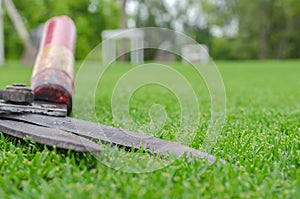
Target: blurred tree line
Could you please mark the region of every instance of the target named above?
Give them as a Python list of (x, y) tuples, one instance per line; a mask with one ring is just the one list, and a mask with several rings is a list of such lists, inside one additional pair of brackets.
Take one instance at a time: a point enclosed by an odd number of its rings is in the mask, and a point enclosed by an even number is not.
[[(113, 1), (107, 0), (79, 0), (81, 1), (67, 0), (58, 1), (52, 0), (41, 0), (19, 1), (13, 0), (22, 17), (28, 30), (33, 30), (41, 23), (56, 15), (68, 15), (73, 19), (76, 25), (78, 38), (77, 42), (76, 59), (83, 59), (101, 40), (101, 31), (105, 29), (112, 29), (126, 26), (124, 14), (125, 6), (133, 8), (127, 9), (127, 18), (129, 27), (161, 27), (174, 29), (185, 33), (193, 38), (200, 43), (208, 45), (211, 56), (215, 59), (267, 59), (300, 58), (300, 0), (254, 0), (250, 1), (246, 0), (173, 0), (172, 4), (167, 0), (117, 0)], [(16, 58), (20, 56), (22, 52), (22, 44), (7, 15), (4, 15), (5, 39), (5, 50), (8, 58)]]
[(208, 45), (211, 56), (215, 59), (272, 59), (295, 58), (300, 58), (300, 1), (298, 0), (214, 0), (174, 0), (174, 4), (172, 8), (164, 0), (139, 0), (137, 11), (131, 16), (136, 22), (136, 27), (155, 26), (176, 29), (184, 32), (200, 43)]
[(224, 36), (219, 38), (214, 38), (212, 41), (212, 52), (221, 58), (240, 59), (275, 59), (300, 58), (300, 0), (254, 0), (250, 1), (242, 0), (227, 0), (226, 6), (215, 6), (220, 10), (219, 17), (221, 17), (238, 20), (238, 34), (233, 37), (228, 37)]
[[(72, 0), (63, 0), (59, 1), (55, 0), (41, 0), (19, 1), (14, 0), (14, 3), (22, 18), (28, 31), (33, 33), (38, 26), (45, 22), (51, 17), (59, 15), (67, 15), (73, 19), (77, 29), (76, 59), (81, 59), (85, 58), (89, 52), (101, 42), (101, 31), (104, 29), (111, 29), (118, 28), (119, 16), (120, 7), (118, 1), (102, 0), (82, 0), (78, 1)], [(7, 14), (4, 8), (4, 24), (5, 54), (8, 59), (15, 59), (21, 57), (23, 50), (23, 45)]]

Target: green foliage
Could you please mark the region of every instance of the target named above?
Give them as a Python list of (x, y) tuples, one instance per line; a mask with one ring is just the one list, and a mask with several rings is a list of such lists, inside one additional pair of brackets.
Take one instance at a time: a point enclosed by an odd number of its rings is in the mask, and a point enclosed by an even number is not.
[(4, 47), (5, 55), (6, 59), (17, 58), (18, 58), (22, 55), (23, 49), (23, 44), (18, 35), (8, 16), (9, 15), (4, 15), (3, 19), (4, 27)]
[[(22, 141), (0, 134), (0, 198), (295, 198), (299, 198), (300, 150), (299, 118), (300, 114), (299, 100), (300, 96), (299, 65), (299, 61), (263, 61), (217, 62), (225, 84), (227, 96), (227, 120), (220, 137), (212, 152), (213, 154), (226, 160), (228, 164), (219, 166), (215, 165), (209, 166), (200, 160), (191, 162), (180, 160), (165, 168), (150, 173), (136, 174), (126, 173), (112, 169), (98, 162), (89, 155), (82, 155), (75, 153), (48, 148), (28, 141)], [(97, 94), (96, 110), (100, 121), (104, 124), (113, 124), (111, 111), (109, 90), (114, 87), (114, 82), (125, 72), (133, 68), (129, 65), (121, 64), (110, 68), (101, 90)], [(169, 106), (168, 113), (171, 117), (176, 116), (178, 103), (172, 94), (168, 95), (161, 94), (159, 89), (154, 89), (152, 93), (142, 89), (137, 97), (133, 99), (135, 121), (142, 122), (148, 116), (145, 112), (153, 100)], [(9, 61), (5, 67), (0, 68), (0, 83), (1, 87), (11, 82), (13, 76), (16, 81), (29, 81), (31, 68), (19, 67), (17, 62)], [(207, 129), (207, 123), (210, 117), (210, 96), (202, 93), (198, 97), (202, 111), (202, 117), (198, 132), (192, 146), (199, 149)], [(195, 79), (197, 75), (187, 66), (183, 66), (179, 63), (173, 63), (171, 67), (189, 77), (190, 81), (196, 92), (206, 90)], [(179, 124), (179, 119), (166, 124), (169, 129)], [(81, 114), (84, 118), (85, 107), (83, 105)], [(114, 154), (107, 154), (108, 158)], [(136, 161), (131, 167), (136, 166)]]
[(135, 16), (133, 16), (136, 21), (136, 26), (139, 27), (160, 27), (169, 28), (171, 27), (172, 17), (171, 13), (168, 10), (164, 1), (156, 0), (149, 1), (145, 0), (140, 0), (138, 3), (138, 7), (137, 12)]
[(240, 32), (238, 36), (243, 43), (252, 42), (257, 42), (256, 56), (253, 58), (299, 58), (300, 47), (300, 39), (296, 32), (298, 32), (300, 12), (300, 2), (297, 0), (291, 0), (287, 1), (283, 0), (265, 1), (255, 0), (250, 5), (248, 1), (243, 0), (239, 1), (236, 1), (235, 9), (235, 13), (239, 20), (239, 24)]
[(234, 38), (222, 37), (220, 38), (213, 38), (212, 41), (211, 45), (210, 54), (213, 59), (219, 59), (224, 60), (228, 59), (228, 60), (251, 59), (256, 59), (257, 47), (257, 43), (253, 41), (249, 41), (248, 43), (243, 43), (242, 39), (240, 38)]
[[(300, 58), (300, 39), (299, 35), (300, 19), (300, 0), (255, 0), (250, 3), (246, 0), (230, 0), (226, 1), (196, 0), (175, 1), (175, 6), (171, 8), (166, 0), (142, 0), (138, 1), (134, 0), (128, 0), (127, 2), (136, 2), (137, 7), (136, 12), (128, 16), (131, 20), (135, 20), (136, 27), (159, 27), (175, 29), (182, 31), (200, 43), (208, 45), (213, 58), (216, 59), (241, 59)], [(53, 0), (33, 0), (29, 2), (25, 1), (15, 1), (16, 6), (20, 12), (28, 30), (33, 29), (50, 18), (57, 15), (68, 15), (74, 20), (77, 27), (77, 44), (76, 59), (83, 59), (101, 40), (101, 31), (105, 29), (119, 28), (119, 24), (121, 1), (95, 0), (76, 1), (72, 0), (55, 1)], [(6, 58), (19, 58), (23, 50), (23, 46), (7, 15), (4, 15), (5, 41)], [(225, 34), (220, 38), (215, 38), (210, 29), (215, 26), (225, 29), (231, 28), (230, 25), (233, 21), (238, 21), (238, 28), (239, 30), (237, 35), (229, 35)], [(154, 49), (146, 50), (145, 59), (153, 59), (157, 53)], [(151, 37), (151, 35), (146, 35), (146, 37)]]
[[(88, 1), (88, 0), (83, 1), (65, 0), (61, 1), (47, 0), (33, 0), (31, 1), (14, 1), (15, 4), (25, 23), (27, 30), (32, 30), (40, 24), (45, 22), (52, 17), (60, 15), (66, 15), (72, 18), (75, 23), (77, 30), (77, 44), (76, 59), (84, 59), (92, 49), (101, 42), (101, 30), (117, 28), (119, 19), (119, 10), (120, 10), (118, 2), (105, 0)], [(5, 16), (4, 22), (5, 34), (5, 43), (6, 53), (8, 58), (15, 58), (20, 57), (22, 50), (22, 45), (10, 20), (6, 14)]]
[[(300, 58), (300, 44), (299, 30), (300, 24), (300, 1), (296, 0), (266, 0), (268, 1), (255, 0), (250, 3), (246, 0), (213, 1), (207, 0), (195, 0), (175, 1), (175, 6), (169, 10), (166, 1), (153, 1), (139, 1), (137, 14), (133, 17), (136, 21), (137, 27), (152, 26), (176, 29), (176, 24), (181, 32), (180, 26), (183, 32), (195, 39), (197, 42), (208, 45), (211, 50), (213, 59), (259, 59), (274, 58), (278, 59), (283, 58)], [(232, 35), (226, 34), (226, 30), (234, 27), (229, 26), (235, 21), (238, 21), (238, 28), (239, 30), (237, 35)], [(220, 27), (223, 31), (223, 38), (214, 38), (211, 31), (214, 26)]]

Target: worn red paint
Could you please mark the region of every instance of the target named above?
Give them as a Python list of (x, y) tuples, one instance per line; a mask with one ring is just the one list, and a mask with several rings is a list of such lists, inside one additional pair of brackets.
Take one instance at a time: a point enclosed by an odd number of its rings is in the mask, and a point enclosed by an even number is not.
[(74, 66), (74, 54), (76, 35), (76, 29), (72, 20), (66, 16), (60, 16), (50, 19), (46, 24), (44, 30), (43, 35), (38, 54), (33, 70), (31, 82), (31, 86), (35, 95), (35, 99), (38, 100), (48, 101), (58, 103), (63, 103), (67, 105), (68, 111), (70, 113), (72, 109), (72, 105)]
[(76, 29), (74, 24), (72, 20), (69, 17), (65, 16), (58, 16), (60, 17), (55, 17), (51, 19), (46, 23), (45, 28), (40, 47), (40, 49), (42, 49), (48, 45), (61, 45), (69, 49), (74, 53), (75, 47), (76, 33)]

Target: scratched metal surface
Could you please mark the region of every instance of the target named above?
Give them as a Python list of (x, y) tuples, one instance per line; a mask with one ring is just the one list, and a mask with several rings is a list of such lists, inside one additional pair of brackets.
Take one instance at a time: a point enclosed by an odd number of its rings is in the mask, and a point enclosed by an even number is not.
[(102, 147), (95, 143), (89, 140), (59, 129), (51, 128), (35, 125), (29, 123), (18, 121), (4, 119), (0, 119), (0, 131), (9, 135), (19, 138), (24, 138), (28, 137), (34, 141), (43, 144), (50, 146), (55, 146), (58, 148), (67, 149), (71, 149), (75, 151), (82, 152), (86, 152), (90, 151), (95, 152), (102, 151)]
[(164, 155), (165, 154), (170, 154), (175, 155), (179, 158), (186, 154), (188, 159), (204, 158), (208, 160), (208, 162), (212, 163), (216, 161), (215, 157), (209, 154), (183, 145), (179, 143), (172, 142), (160, 139), (150, 136), (143, 135), (120, 129), (86, 121), (68, 117), (54, 117), (32, 114), (0, 114), (0, 118), (13, 119), (13, 120), (26, 122), (42, 126), (59, 129), (65, 131), (74, 133), (80, 136), (98, 141), (107, 144), (112, 144), (124, 147), (133, 148), (138, 150), (142, 149), (150, 152), (151, 153)]

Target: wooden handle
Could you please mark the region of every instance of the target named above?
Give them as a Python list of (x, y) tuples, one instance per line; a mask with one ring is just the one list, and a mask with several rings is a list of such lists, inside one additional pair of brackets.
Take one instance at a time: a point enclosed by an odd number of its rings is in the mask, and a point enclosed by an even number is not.
[(47, 21), (44, 28), (42, 39), (37, 57), (33, 69), (31, 81), (31, 87), (34, 93), (36, 100), (50, 101), (56, 103), (64, 103), (67, 105), (68, 113), (70, 113), (72, 109), (72, 100), (74, 81), (74, 56), (76, 37), (76, 29), (72, 20), (66, 16), (58, 16)]

